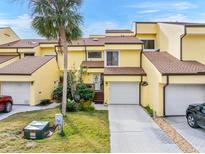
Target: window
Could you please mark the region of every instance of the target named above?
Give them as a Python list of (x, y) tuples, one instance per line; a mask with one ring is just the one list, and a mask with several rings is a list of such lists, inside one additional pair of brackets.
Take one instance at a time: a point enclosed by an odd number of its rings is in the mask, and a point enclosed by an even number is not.
[(150, 49), (148, 50), (152, 49), (150, 50), (155, 49), (155, 40), (142, 40), (144, 44), (144, 49)]
[(106, 56), (107, 60), (107, 66), (118, 66), (119, 62), (119, 52), (115, 51), (111, 51), (113, 52), (110, 51), (108, 52), (107, 53), (107, 58)]
[(98, 51), (94, 52), (88, 52), (88, 58), (102, 58), (102, 52)]
[(35, 54), (33, 53), (24, 53), (25, 58), (27, 56), (35, 56)]

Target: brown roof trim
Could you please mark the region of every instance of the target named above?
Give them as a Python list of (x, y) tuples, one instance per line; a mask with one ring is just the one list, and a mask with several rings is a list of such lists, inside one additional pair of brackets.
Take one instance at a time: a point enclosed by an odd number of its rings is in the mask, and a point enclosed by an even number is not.
[(137, 43), (105, 43), (105, 45), (108, 44), (114, 44), (112, 45), (116, 44), (118, 45), (121, 44), (123, 45), (126, 44), (130, 45), (135, 44), (144, 44), (139, 42)]
[(197, 27), (205, 27), (205, 24), (194, 24), (196, 25), (192, 24), (194, 25), (190, 24), (186, 24), (188, 25), (185, 25), (185, 27), (194, 27), (192, 28)]
[(157, 24), (159, 22), (134, 22), (137, 24)]
[(147, 76), (147, 74), (104, 74), (104, 76)]
[(127, 29), (112, 29), (114, 30), (111, 29), (109, 30), (104, 31), (107, 33), (133, 33), (131, 30)]
[(202, 73), (198, 72), (200, 73), (161, 73), (163, 77), (164, 76), (168, 76), (166, 75), (173, 76), (187, 76), (200, 75), (205, 75), (205, 72), (200, 72)]

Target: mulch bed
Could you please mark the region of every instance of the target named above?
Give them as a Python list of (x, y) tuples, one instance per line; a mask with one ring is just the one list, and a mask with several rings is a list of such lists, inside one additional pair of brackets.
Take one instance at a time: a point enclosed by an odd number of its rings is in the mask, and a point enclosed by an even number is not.
[(199, 153), (195, 148), (180, 135), (164, 118), (155, 118), (154, 120), (159, 126), (172, 140), (184, 153)]

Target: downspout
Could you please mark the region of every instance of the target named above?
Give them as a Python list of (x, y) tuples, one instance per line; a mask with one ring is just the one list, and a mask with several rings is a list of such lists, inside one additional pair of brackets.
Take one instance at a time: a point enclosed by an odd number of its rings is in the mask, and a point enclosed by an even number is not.
[(140, 53), (140, 68), (142, 68), (142, 60), (143, 48), (143, 43), (142, 46)]
[(141, 74), (141, 80), (139, 84), (139, 105), (142, 106), (141, 101), (141, 100), (142, 96), (141, 98), (142, 92), (142, 86), (141, 88), (143, 80), (143, 76)]
[(21, 58), (21, 54), (19, 52), (19, 48), (16, 48), (16, 51), (19, 57), (20, 60)]
[(165, 86), (163, 88), (163, 116), (165, 117), (166, 116), (165, 112), (166, 108), (165, 110), (166, 98), (166, 88), (169, 84), (169, 77), (167, 74), (166, 78), (167, 76), (167, 80)]
[(183, 38), (187, 35), (187, 31), (186, 26), (185, 24), (184, 30), (184, 34), (181, 36), (180, 41), (180, 60), (183, 61)]
[(56, 55), (56, 60), (58, 64), (58, 54), (56, 49), (57, 47), (55, 44), (54, 51)]
[(85, 61), (87, 61), (87, 47), (85, 43), (85, 40), (83, 40), (85, 51)]

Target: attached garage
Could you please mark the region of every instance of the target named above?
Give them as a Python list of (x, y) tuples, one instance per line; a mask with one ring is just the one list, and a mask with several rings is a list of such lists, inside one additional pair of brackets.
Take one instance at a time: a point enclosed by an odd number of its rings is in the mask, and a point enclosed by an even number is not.
[(52, 93), (59, 79), (59, 71), (58, 66), (56, 60), (54, 56), (49, 56), (37, 57), (33, 56), (31, 57), (27, 57), (23, 58), (0, 69), (0, 95), (7, 95), (12, 96), (14, 103), (14, 104), (27, 105), (35, 105), (39, 104), (42, 100), (47, 99), (51, 99), (52, 97)]
[(184, 115), (186, 114), (186, 110), (189, 105), (189, 104), (193, 104), (204, 103), (205, 101), (205, 85), (199, 85), (181, 84), (171, 84), (166, 87), (165, 102), (165, 115), (168, 116), (180, 115)]
[(13, 103), (16, 104), (25, 105), (29, 105), (30, 101), (30, 95), (31, 89), (30, 91), (31, 85), (29, 82), (2, 82), (1, 85), (1, 95), (5, 95), (12, 96), (13, 100)]
[(137, 82), (111, 82), (110, 84), (110, 88), (109, 92), (110, 92), (109, 104), (139, 104), (139, 83)]

